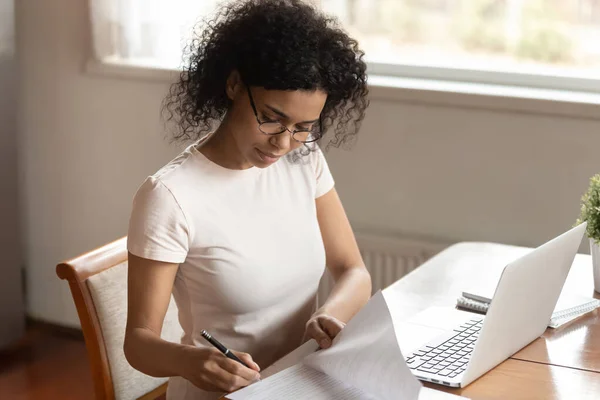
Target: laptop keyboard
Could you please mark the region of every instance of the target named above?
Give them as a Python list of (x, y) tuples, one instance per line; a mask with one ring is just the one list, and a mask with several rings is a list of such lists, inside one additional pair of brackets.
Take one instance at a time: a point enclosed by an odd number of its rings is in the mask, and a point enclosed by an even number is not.
[(424, 346), (407, 357), (406, 361), (410, 369), (437, 375), (441, 377), (453, 378), (462, 373), (466, 368), (483, 322), (483, 318), (473, 318), (452, 331), (446, 336), (438, 338)]

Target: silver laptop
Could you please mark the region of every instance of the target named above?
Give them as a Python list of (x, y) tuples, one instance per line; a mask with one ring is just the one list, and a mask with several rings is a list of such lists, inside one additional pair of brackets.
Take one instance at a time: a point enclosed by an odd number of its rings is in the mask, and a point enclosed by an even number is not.
[(406, 357), (408, 366), (418, 379), (452, 387), (464, 387), (539, 337), (546, 329), (586, 229), (585, 222), (510, 263), (504, 269), (486, 316), (476, 316), (451, 330), (445, 332)]

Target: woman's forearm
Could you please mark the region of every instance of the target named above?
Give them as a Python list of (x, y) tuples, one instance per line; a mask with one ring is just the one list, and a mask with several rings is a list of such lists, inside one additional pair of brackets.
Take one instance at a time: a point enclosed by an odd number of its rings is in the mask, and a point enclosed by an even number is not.
[(370, 275), (364, 267), (358, 267), (354, 268), (348, 268), (335, 279), (335, 283), (330, 294), (321, 308), (316, 313), (324, 313), (332, 316), (344, 322), (348, 322), (368, 301), (371, 295), (372, 288)]
[(155, 333), (148, 329), (140, 328), (135, 328), (126, 334), (124, 349), (125, 356), (132, 367), (145, 374), (156, 377), (182, 376), (185, 366), (188, 362), (189, 346), (169, 342), (162, 339)]

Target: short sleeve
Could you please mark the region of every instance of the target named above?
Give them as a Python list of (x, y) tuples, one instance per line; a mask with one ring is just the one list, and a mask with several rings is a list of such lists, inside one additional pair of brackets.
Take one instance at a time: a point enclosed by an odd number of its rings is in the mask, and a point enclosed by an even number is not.
[(159, 179), (149, 177), (140, 187), (134, 197), (128, 232), (128, 251), (137, 256), (158, 261), (174, 263), (182, 263), (186, 259), (189, 247), (189, 232), (187, 223), (184, 213), (171, 192)]
[(315, 159), (314, 163), (316, 179), (316, 185), (315, 198), (318, 198), (329, 192), (334, 186), (334, 180), (330, 171), (326, 160), (321, 150), (319, 148), (314, 154)]

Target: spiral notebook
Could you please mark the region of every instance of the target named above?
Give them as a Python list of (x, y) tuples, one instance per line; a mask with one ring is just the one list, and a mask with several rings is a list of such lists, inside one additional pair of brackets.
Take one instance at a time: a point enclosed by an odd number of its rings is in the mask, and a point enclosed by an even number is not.
[[(600, 300), (589, 297), (570, 295), (561, 295), (558, 301), (549, 323), (547, 327), (556, 328), (573, 320), (586, 313), (594, 310), (600, 306)], [(456, 304), (457, 308), (473, 311), (483, 314), (487, 313), (491, 299), (482, 295), (478, 295), (467, 292), (463, 292), (462, 296), (458, 297)]]

